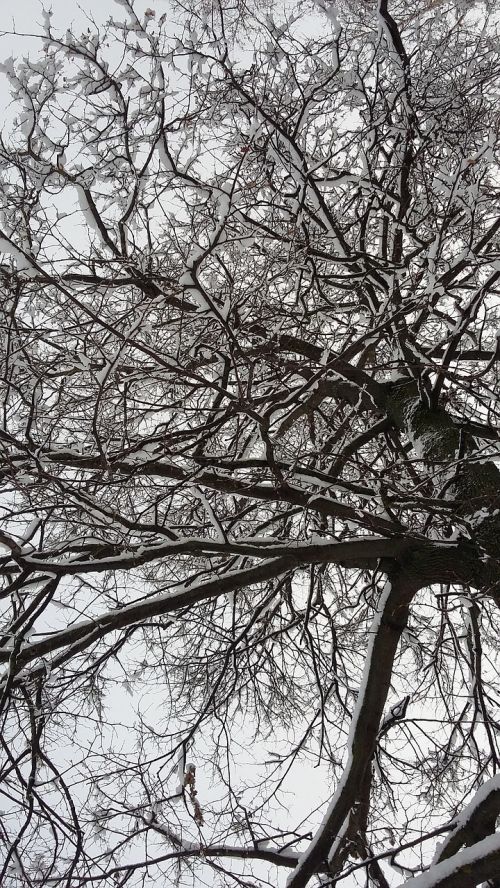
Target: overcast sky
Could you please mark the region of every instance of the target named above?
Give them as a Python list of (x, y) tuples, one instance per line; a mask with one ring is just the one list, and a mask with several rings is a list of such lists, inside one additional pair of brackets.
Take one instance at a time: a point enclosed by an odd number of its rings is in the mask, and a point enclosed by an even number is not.
[[(41, 33), (42, 13), (43, 8), (53, 11), (53, 26), (64, 30), (73, 24), (77, 27), (86, 26), (86, 15), (92, 18), (98, 23), (105, 21), (110, 14), (115, 14), (117, 18), (122, 18), (120, 7), (114, 0), (71, 0), (47, 0), (43, 2), (39, 0), (17, 0), (9, 10), (9, 18), (5, 17), (3, 27), (7, 30), (15, 30), (26, 34), (31, 33)], [(139, 15), (148, 7), (156, 11), (159, 16), (166, 8), (165, 0), (136, 0), (135, 7)], [(11, 55), (11, 50), (7, 49), (7, 55)], [(9, 37), (3, 40), (8, 41)]]
[[(112, 0), (80, 0), (47, 0), (47, 2), (40, 2), (40, 0), (20, 0), (16, 5), (12, 4), (11, 19), (19, 30), (33, 31), (37, 23), (41, 23), (42, 19), (41, 12), (43, 8), (53, 10), (54, 24), (59, 24), (63, 27), (68, 27), (71, 22), (83, 22), (86, 13), (92, 16), (96, 21), (103, 20), (113, 9), (118, 10), (118, 5)], [(147, 3), (139, 2), (136, 8), (141, 9), (146, 7)], [(157, 2), (153, 0), (149, 5), (153, 8), (157, 7)]]

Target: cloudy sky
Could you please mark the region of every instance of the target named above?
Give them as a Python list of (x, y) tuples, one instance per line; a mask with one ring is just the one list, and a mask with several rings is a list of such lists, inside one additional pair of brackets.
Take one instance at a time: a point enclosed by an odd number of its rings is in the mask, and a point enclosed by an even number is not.
[[(44, 8), (48, 10), (52, 9), (54, 26), (65, 29), (73, 25), (77, 27), (88, 27), (87, 17), (98, 23), (105, 21), (110, 14), (114, 14), (120, 19), (120, 6), (113, 0), (79, 0), (45, 0), (19, 0), (9, 8), (9, 18), (5, 18), (3, 27), (9, 31), (15, 30), (24, 34), (36, 34), (41, 32), (42, 19), (42, 12)], [(136, 0), (135, 7), (139, 15), (148, 7), (156, 11), (158, 16), (167, 9), (164, 0)], [(6, 51), (2, 48), (0, 58), (14, 53), (15, 46), (19, 49), (18, 41), (14, 44), (11, 37), (5, 35), (1, 45), (6, 47)]]

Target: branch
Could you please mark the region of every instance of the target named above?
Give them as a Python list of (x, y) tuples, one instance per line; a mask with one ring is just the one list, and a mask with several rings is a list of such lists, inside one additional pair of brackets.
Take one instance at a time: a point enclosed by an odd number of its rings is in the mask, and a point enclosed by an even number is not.
[(367, 767), (373, 755), (382, 715), (390, 685), (394, 660), (399, 640), (407, 622), (411, 600), (418, 587), (402, 574), (399, 578), (387, 582), (370, 630), (370, 640), (356, 706), (352, 718), (348, 742), (348, 760), (322, 823), (307, 851), (302, 855), (296, 868), (287, 881), (287, 888), (304, 888), (319, 865), (326, 860), (339, 837), (345, 832), (343, 828), (353, 806), (360, 795)]
[(402, 884), (399, 888), (471, 888), (487, 880), (500, 874), (500, 834), (496, 834), (483, 840), (445, 860), (433, 866), (426, 872), (416, 878), (412, 878)]
[[(318, 561), (331, 560), (331, 555), (335, 552), (335, 561), (350, 567), (375, 567), (381, 558), (387, 558), (396, 551), (406, 552), (410, 543), (402, 538), (398, 546), (398, 540), (378, 538), (368, 538), (344, 543), (336, 543), (323, 546), (301, 546), (294, 551), (293, 547), (282, 547), (282, 556), (267, 560), (256, 566), (216, 577), (204, 583), (187, 582), (178, 590), (138, 601), (124, 607), (111, 610), (92, 619), (79, 622), (68, 628), (52, 634), (47, 638), (24, 647), (17, 656), (16, 666), (19, 670), (32, 661), (69, 645), (74, 645), (88, 638), (89, 645), (107, 634), (157, 616), (164, 615), (248, 586), (275, 578), (300, 565)], [(4, 650), (0, 652), (0, 661), (7, 662), (12, 652)], [(99, 568), (94, 562), (94, 570)]]
[(494, 833), (496, 821), (500, 813), (500, 775), (496, 775), (481, 786), (471, 802), (459, 815), (455, 827), (441, 847), (435, 857), (437, 864), (454, 856), (463, 845), (469, 847), (481, 840)]
[[(72, 576), (87, 573), (100, 573), (110, 570), (125, 570), (141, 566), (174, 555), (228, 555), (243, 558), (286, 558), (288, 567), (314, 563), (337, 563), (346, 566), (364, 568), (375, 567), (379, 559), (392, 557), (404, 554), (421, 543), (426, 546), (426, 541), (414, 537), (391, 537), (368, 536), (342, 542), (328, 540), (306, 543), (289, 542), (282, 544), (273, 538), (257, 538), (235, 542), (219, 542), (207, 539), (188, 538), (180, 542), (172, 541), (151, 546), (119, 547), (111, 545), (106, 548), (101, 543), (85, 547), (86, 558), (79, 560), (50, 560), (50, 553), (34, 556), (21, 554), (12, 542), (12, 557), (23, 569), (61, 576)], [(72, 550), (69, 544), (62, 553), (67, 556)], [(456, 550), (456, 544), (450, 542), (449, 547)], [(7, 537), (2, 534), (2, 542), (6, 543)]]

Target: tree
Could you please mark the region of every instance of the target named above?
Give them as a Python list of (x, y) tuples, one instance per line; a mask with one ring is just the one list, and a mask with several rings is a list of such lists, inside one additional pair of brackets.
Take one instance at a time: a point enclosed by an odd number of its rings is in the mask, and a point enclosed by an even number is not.
[[(283, 7), (225, 3), (174, 5), (160, 17), (121, 0), (108, 23), (62, 33), (44, 12), (39, 55), (4, 64), (18, 119), (1, 136), (0, 234), (2, 303), (1, 553), (2, 601), (2, 884), (83, 886), (188, 883), (262, 886), (288, 877), (288, 885), (436, 886), (500, 885), (500, 840), (494, 830), (500, 807), (497, 658), (500, 593), (499, 350), (499, 66), (495, 9), (486, 3), (326, 0)], [(320, 765), (324, 806), (319, 812), (289, 800), (294, 784), (308, 765)]]

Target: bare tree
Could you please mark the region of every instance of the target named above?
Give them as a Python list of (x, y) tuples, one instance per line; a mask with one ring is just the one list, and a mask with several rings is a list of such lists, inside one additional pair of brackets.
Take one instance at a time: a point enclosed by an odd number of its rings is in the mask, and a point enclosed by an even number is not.
[[(1, 697), (2, 885), (56, 886), (178, 884), (305, 885), (452, 887), (500, 884), (498, 633), (500, 533), (499, 410), (500, 230), (498, 9), (487, 3), (326, 0), (287, 6), (204, 3), (139, 12), (129, 0), (120, 0), (107, 24), (61, 33), (47, 11), (41, 20), (40, 55), (5, 63), (16, 121), (5, 125), (0, 144), (0, 211), (2, 376), (0, 573), (2, 578)], [(324, 806), (312, 811), (300, 773), (319, 764)]]

